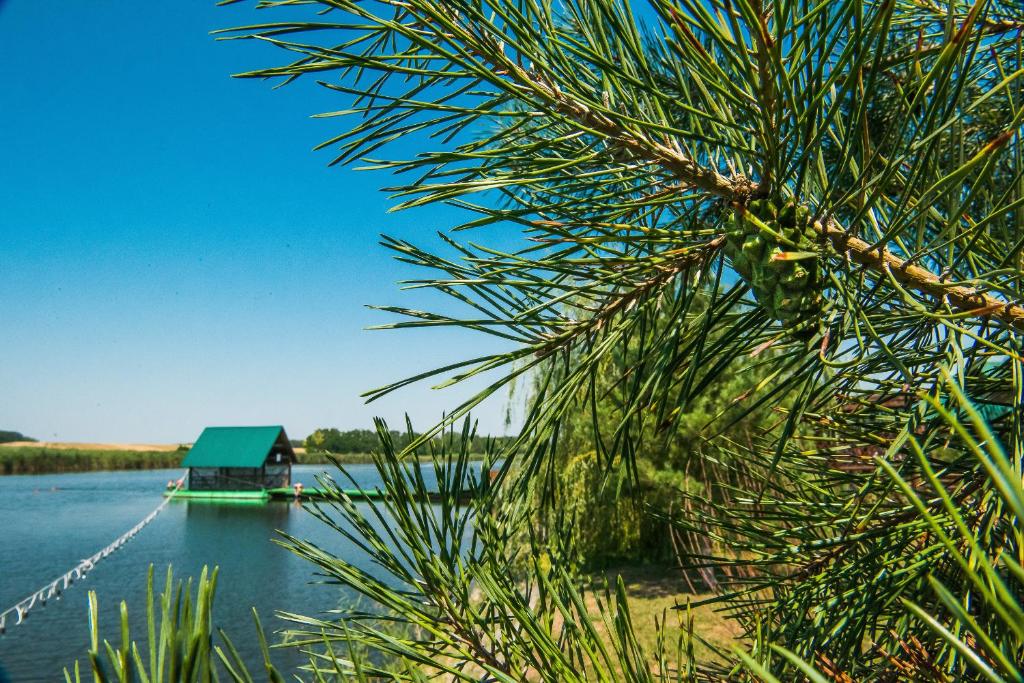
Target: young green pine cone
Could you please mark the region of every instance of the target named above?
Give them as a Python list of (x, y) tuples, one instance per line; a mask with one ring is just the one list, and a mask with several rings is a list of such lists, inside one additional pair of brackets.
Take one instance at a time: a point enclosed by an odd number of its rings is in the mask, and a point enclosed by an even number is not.
[(791, 270), (780, 279), (780, 284), (786, 291), (794, 293), (800, 293), (807, 287), (810, 282), (810, 273), (807, 268), (799, 264), (793, 264)]
[(765, 257), (768, 244), (760, 234), (747, 235), (744, 240), (741, 249), (743, 255), (750, 261), (762, 261)]
[(817, 234), (810, 222), (811, 214), (808, 208), (789, 200), (755, 199), (744, 208), (734, 210), (726, 237), (725, 252), (738, 275), (749, 285), (754, 298), (770, 316), (782, 323), (796, 339), (809, 339), (819, 331), (823, 305), (820, 287), (820, 260), (813, 255), (819, 252)]

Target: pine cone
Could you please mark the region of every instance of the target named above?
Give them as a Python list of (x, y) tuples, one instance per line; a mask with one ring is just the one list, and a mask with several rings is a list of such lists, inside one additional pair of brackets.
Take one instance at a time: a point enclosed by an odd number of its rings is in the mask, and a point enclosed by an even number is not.
[(734, 211), (724, 250), (736, 271), (750, 287), (756, 301), (775, 319), (781, 322), (796, 339), (809, 339), (819, 332), (823, 308), (820, 253), (808, 209), (791, 201), (784, 202), (758, 199)]

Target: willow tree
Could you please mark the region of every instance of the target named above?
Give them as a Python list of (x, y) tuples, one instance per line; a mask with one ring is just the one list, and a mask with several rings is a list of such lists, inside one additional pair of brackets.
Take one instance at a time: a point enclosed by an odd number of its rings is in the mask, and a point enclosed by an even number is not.
[[(450, 412), (449, 425), (516, 378), (530, 376), (538, 387), (489, 506), (474, 512), (485, 544), (455, 548), (455, 531), (426, 512), (404, 516), (401, 541), (419, 551), (399, 561), (366, 523), (357, 532), (404, 585), (405, 593), (295, 540), (297, 548), (338, 579), (355, 587), (417, 628), (399, 638), (353, 616), (345, 625), (317, 622), (329, 640), (353, 638), (408, 662), (410, 679), (433, 667), (460, 678), (547, 679), (755, 676), (823, 680), (1021, 680), (1024, 654), (1021, 362), (1024, 175), (1021, 146), (1024, 9), (1016, 0), (618, 0), (290, 0), (258, 4), (272, 10), (291, 5), (277, 22), (233, 29), (222, 36), (271, 43), (291, 55), (283, 64), (240, 75), (286, 82), (311, 77), (338, 96), (338, 134), (323, 143), (339, 165), (356, 161), (396, 176), (396, 209), (444, 202), (465, 210), (465, 221), (443, 234), (444, 250), (386, 238), (385, 245), (425, 274), (409, 284), (450, 295), (454, 307), (437, 313), (386, 307), (405, 318), (397, 327), (454, 326), (512, 341), (512, 349), (437, 368), (370, 393), (371, 400), (414, 381), (438, 378), (443, 386), (484, 374), (489, 387)], [(727, 577), (714, 599), (746, 629), (733, 664), (696, 663), (638, 650), (621, 595), (603, 637), (589, 625), (569, 579), (540, 561), (525, 579), (506, 576), (500, 540), (523, 514), (524, 491), (545, 486), (561, 420), (592, 408), (612, 357), (621, 399), (601, 442), (606, 463), (629, 462), (644, 434), (671, 432), (718, 374), (756, 365), (763, 380), (732, 400), (746, 411), (773, 409), (779, 420), (769, 435), (743, 444), (710, 433), (692, 454), (706, 465), (708, 485), (673, 523), (713, 541), (689, 561)], [(519, 249), (500, 249), (458, 238), (488, 225), (523, 235)], [(411, 158), (393, 158), (398, 138), (423, 150)], [(386, 470), (400, 458), (388, 449), (379, 464)], [(398, 468), (389, 481), (403, 491)]]

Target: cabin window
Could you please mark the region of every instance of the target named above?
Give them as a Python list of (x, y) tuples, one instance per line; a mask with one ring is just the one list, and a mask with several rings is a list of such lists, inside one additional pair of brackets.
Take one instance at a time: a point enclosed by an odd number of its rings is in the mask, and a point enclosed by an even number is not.
[(282, 455), (281, 453), (277, 453), (275, 457), (275, 462), (280, 463), (282, 459)]

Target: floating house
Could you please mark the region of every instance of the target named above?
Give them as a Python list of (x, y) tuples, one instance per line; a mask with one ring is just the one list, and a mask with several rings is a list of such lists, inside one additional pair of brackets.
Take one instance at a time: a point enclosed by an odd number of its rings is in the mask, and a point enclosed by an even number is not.
[(291, 465), (296, 462), (295, 453), (282, 426), (257, 426), (253, 427), (206, 427), (183, 461), (183, 466), (188, 468), (188, 491), (259, 491), (288, 487), (291, 483)]

